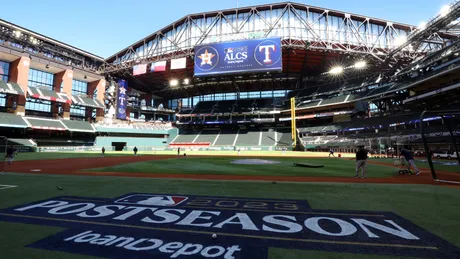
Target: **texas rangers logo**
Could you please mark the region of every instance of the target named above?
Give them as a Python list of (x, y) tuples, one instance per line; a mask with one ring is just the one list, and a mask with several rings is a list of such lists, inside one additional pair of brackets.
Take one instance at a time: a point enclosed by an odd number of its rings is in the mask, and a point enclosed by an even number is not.
[(132, 195), (118, 199), (115, 203), (127, 204), (134, 205), (154, 206), (165, 207), (174, 207), (180, 204), (188, 199), (188, 197), (182, 196), (157, 195), (147, 195), (135, 194), (137, 195)]
[(205, 71), (209, 71), (211, 70), (218, 64), (219, 60), (219, 54), (217, 50), (213, 47), (209, 46), (204, 46), (197, 51), (195, 55), (195, 66), (199, 69)]
[(258, 45), (254, 51), (254, 57), (257, 62), (262, 66), (272, 66), (280, 62), (281, 58), (281, 46), (279, 46), (279, 44), (272, 40), (267, 40), (262, 42)]

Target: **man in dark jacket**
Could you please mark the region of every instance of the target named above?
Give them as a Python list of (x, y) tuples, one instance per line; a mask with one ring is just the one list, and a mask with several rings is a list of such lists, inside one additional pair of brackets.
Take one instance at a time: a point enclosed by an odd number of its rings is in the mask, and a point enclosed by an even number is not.
[(404, 148), (401, 148), (399, 157), (401, 158), (403, 155), (408, 164), (408, 169), (406, 170), (410, 171), (410, 167), (412, 166), (415, 170), (416, 171), (416, 175), (419, 175), (420, 173), (420, 171), (415, 164), (413, 156), (411, 152), (411, 151), (408, 150)]
[[(358, 150), (356, 153), (356, 173), (355, 178), (361, 177), (359, 178), (364, 178), (365, 174), (365, 170), (367, 162), (368, 156), (368, 152), (365, 148), (364, 150), (364, 146), (359, 146)], [(361, 176), (359, 176), (359, 171), (361, 168), (362, 172)]]
[(12, 164), (13, 161), (16, 154), (16, 150), (12, 144), (11, 146), (7, 148), (6, 156), (7, 158), (8, 164)]
[(135, 146), (133, 150), (134, 151), (134, 155), (137, 156), (137, 154), (138, 150), (136, 146)]

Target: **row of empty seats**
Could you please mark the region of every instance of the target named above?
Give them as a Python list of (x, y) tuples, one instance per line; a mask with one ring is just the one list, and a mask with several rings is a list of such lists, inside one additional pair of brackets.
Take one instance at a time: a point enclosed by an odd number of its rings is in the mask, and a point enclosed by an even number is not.
[[(179, 134), (173, 142), (174, 144), (187, 143), (209, 143), (213, 146), (277, 146), (275, 145), (281, 146), (290, 145), (291, 141), (291, 135), (290, 130), (280, 130), (266, 129), (262, 130), (242, 129), (226, 129), (218, 130), (212, 129), (210, 130), (204, 130), (192, 132), (183, 132)], [(283, 136), (285, 139), (287, 135), (288, 140), (284, 140)]]

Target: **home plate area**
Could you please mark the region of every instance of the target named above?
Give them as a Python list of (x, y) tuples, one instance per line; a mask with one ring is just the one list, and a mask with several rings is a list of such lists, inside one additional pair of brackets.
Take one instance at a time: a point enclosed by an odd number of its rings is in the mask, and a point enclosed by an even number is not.
[(456, 247), (405, 219), (391, 212), (378, 212), (313, 210), (305, 200), (285, 200), (158, 194), (130, 193), (114, 199), (105, 198), (62, 196), (0, 210), (0, 221), (63, 227), (65, 230), (28, 245), (28, 247), (108, 258), (260, 258), (267, 259), (269, 247), (305, 250), (312, 250), (380, 255), (433, 257), (438, 258), (457, 258), (459, 251)]

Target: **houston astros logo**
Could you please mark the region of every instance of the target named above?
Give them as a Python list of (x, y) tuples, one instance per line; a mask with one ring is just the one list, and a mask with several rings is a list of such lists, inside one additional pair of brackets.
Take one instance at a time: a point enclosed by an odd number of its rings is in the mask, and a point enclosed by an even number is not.
[(208, 53), (208, 48), (207, 50), (206, 48), (205, 53), (204, 53), (197, 57), (200, 58), (202, 60), (201, 65), (202, 66), (207, 64), (212, 65), (212, 60), (211, 60), (215, 55), (216, 54)]
[(214, 48), (210, 46), (204, 46), (197, 51), (195, 55), (195, 66), (199, 69), (205, 71), (209, 71), (211, 70), (218, 64), (219, 60), (219, 55), (218, 51)]
[(272, 66), (278, 63), (281, 59), (281, 48), (276, 42), (271, 40), (261, 42), (259, 45), (258, 44), (254, 52), (254, 57), (255, 59), (260, 65), (265, 66)]

